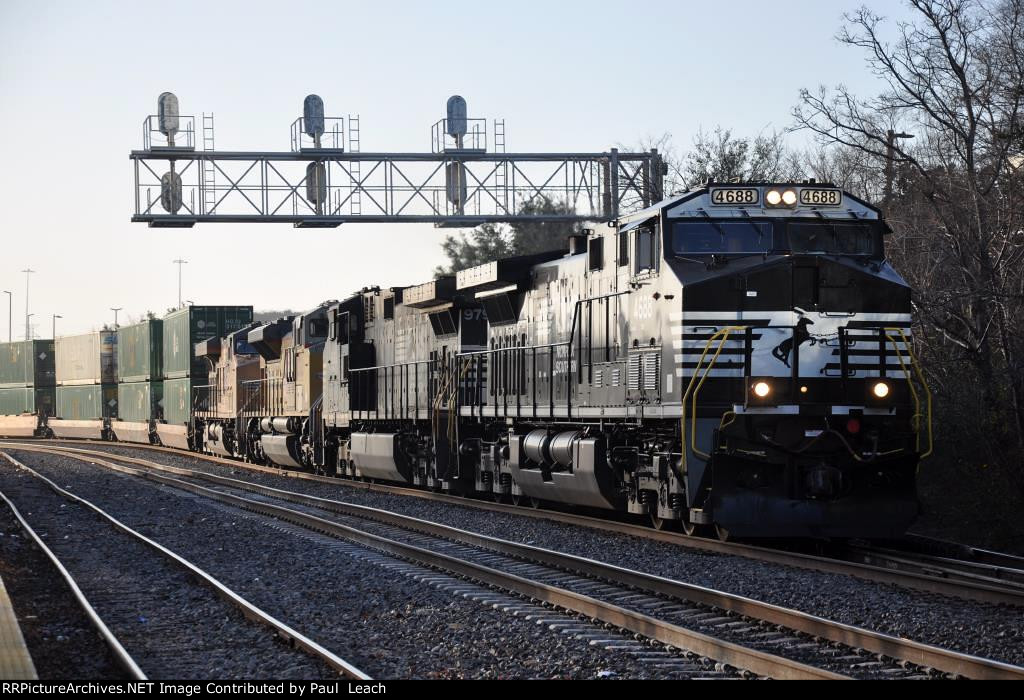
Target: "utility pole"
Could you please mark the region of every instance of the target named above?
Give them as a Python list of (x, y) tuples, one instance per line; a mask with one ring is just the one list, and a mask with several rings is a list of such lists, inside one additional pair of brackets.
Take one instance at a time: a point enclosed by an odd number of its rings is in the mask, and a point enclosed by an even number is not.
[(55, 341), (56, 337), (56, 319), (60, 318), (60, 319), (64, 318), (61, 315), (53, 314), (52, 319), (52, 336)]
[(13, 292), (5, 290), (4, 291), (9, 297), (9, 323), (8, 342), (12, 342), (12, 325), (13, 303)]
[(30, 315), (28, 310), (29, 308), (29, 286), (30, 274), (37, 272), (27, 267), (23, 272), (26, 274), (26, 296), (25, 311), (26, 315), (25, 326), (25, 339), (30, 340), (30, 332), (29, 321)]
[(887, 146), (886, 151), (885, 174), (884, 208), (888, 208), (892, 194), (894, 175), (895, 145), (896, 139), (911, 139), (915, 137), (911, 134), (907, 133), (896, 133), (893, 129), (888, 129), (886, 136), (886, 140)]
[(109, 307), (114, 313), (114, 327), (115, 331), (119, 326), (117, 320), (118, 316), (118, 312), (124, 308), (122, 307)]
[(188, 263), (188, 261), (180, 258), (171, 262), (178, 265), (178, 303), (177, 308), (182, 308), (182, 266)]

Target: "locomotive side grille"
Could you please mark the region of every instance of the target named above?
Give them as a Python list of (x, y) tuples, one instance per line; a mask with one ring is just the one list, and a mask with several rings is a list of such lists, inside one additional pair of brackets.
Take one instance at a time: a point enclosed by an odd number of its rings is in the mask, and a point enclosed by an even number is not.
[(628, 359), (627, 382), (627, 389), (632, 390), (640, 390), (641, 368), (641, 360), (642, 358), (640, 354), (631, 354)]
[(660, 351), (649, 351), (631, 354), (628, 360), (627, 389), (637, 391), (642, 390), (653, 391), (659, 388), (660, 365), (661, 355)]
[(611, 386), (616, 387), (621, 386), (621, 370), (618, 368), (614, 368), (611, 372)]
[(657, 390), (659, 382), (660, 368), (660, 361), (661, 357), (660, 352), (648, 352), (643, 355), (643, 388), (646, 390)]
[(602, 370), (594, 370), (592, 386), (599, 388), (603, 386), (603, 374)]

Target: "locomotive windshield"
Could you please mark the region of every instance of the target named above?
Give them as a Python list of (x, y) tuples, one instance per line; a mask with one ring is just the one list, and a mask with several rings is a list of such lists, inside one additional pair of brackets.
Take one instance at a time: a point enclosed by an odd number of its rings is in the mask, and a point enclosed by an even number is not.
[(876, 234), (872, 225), (863, 223), (842, 223), (820, 222), (797, 223), (791, 222), (788, 227), (790, 250), (795, 253), (809, 253), (871, 255), (876, 252)]
[(880, 256), (879, 232), (874, 224), (869, 222), (796, 221), (776, 222), (745, 219), (717, 220), (716, 219), (676, 221), (672, 225), (671, 250), (677, 255), (730, 255), (761, 254), (771, 251), (783, 253)]
[(755, 222), (747, 220), (738, 221), (692, 221), (674, 223), (672, 244), (675, 254), (723, 254), (763, 253), (772, 249), (772, 224), (768, 222)]

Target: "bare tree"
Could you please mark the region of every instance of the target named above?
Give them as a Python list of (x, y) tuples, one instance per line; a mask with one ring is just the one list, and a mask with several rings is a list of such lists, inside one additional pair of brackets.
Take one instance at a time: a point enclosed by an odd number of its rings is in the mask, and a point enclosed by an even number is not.
[[(836, 148), (856, 166), (850, 170), (873, 173), (875, 185), (861, 183), (877, 197), (878, 173), (897, 172), (892, 201), (883, 202), (903, 238), (906, 268), (917, 291), (914, 300), (923, 322), (920, 332), (931, 356), (941, 367), (955, 360), (967, 361), (974, 369), (980, 392), (978, 403), (994, 416), (991, 425), (1012, 424), (1017, 450), (1024, 448), (1024, 359), (1021, 340), (1024, 291), (1024, 180), (1020, 173), (1021, 116), (1024, 105), (1024, 0), (909, 0), (917, 21), (897, 25), (893, 42), (884, 41), (884, 20), (864, 7), (851, 15), (837, 39), (864, 52), (870, 68), (887, 86), (876, 98), (860, 98), (841, 86), (833, 90), (802, 91), (794, 116), (799, 127), (814, 132), (823, 144)], [(915, 139), (894, 139), (893, 132), (910, 131)], [(1009, 407), (1009, 421), (999, 420), (1000, 405)]]

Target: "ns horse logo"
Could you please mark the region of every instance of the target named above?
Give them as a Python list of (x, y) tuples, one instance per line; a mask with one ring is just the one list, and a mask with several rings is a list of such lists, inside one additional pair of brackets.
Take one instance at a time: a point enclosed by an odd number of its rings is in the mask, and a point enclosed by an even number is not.
[(781, 362), (784, 363), (787, 368), (791, 367), (789, 359), (794, 347), (798, 347), (804, 343), (809, 341), (811, 346), (816, 345), (818, 341), (812, 337), (808, 329), (809, 326), (814, 325), (812, 321), (805, 316), (805, 311), (795, 306), (794, 309), (800, 317), (794, 330), (792, 336), (784, 340), (771, 351), (773, 356)]

